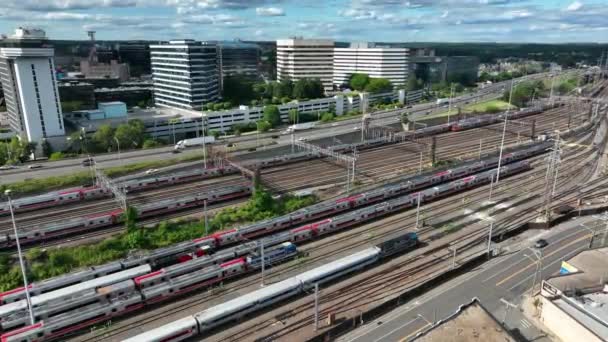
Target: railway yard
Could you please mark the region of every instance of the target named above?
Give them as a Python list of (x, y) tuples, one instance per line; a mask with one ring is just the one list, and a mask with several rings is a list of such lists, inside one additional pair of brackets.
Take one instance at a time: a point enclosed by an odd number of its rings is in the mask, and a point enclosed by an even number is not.
[[(357, 156), (354, 181), (347, 182), (347, 171), (330, 158), (321, 158), (296, 145), (292, 156), (243, 160), (237, 167), (225, 161), (203, 170), (198, 166), (179, 171), (184, 174), (162, 173), (118, 184), (130, 206), (135, 206), (142, 217), (138, 225), (151, 225), (169, 219), (201, 215), (203, 201), (212, 215), (218, 209), (244, 202), (250, 194), (252, 180), (239, 173), (238, 167), (248, 170), (259, 167), (260, 183), (274, 194), (291, 194), (299, 190), (313, 191), (321, 202), (283, 216), (240, 226), (102, 266), (31, 286), (36, 324), (30, 324), (22, 288), (0, 294), (0, 327), (3, 341), (65, 340), (74, 341), (199, 341), (299, 341), (332, 337), (362, 323), (364, 313), (406, 299), (408, 292), (427, 285), (483, 256), (500, 253), (500, 244), (532, 223), (541, 224), (565, 205), (575, 207), (583, 201), (608, 196), (608, 180), (603, 175), (608, 136), (608, 89), (602, 82), (591, 91), (592, 100), (572, 102), (544, 101), (539, 105), (506, 113), (469, 118), (456, 117), (450, 123), (402, 133), (400, 128), (376, 128), (363, 139), (360, 130), (335, 139), (331, 146), (324, 140), (321, 147), (348, 156)], [(27, 248), (34, 246), (50, 248), (96, 242), (123, 230), (121, 205), (104, 188), (89, 190), (75, 189), (50, 196), (70, 202), (57, 206), (45, 198), (40, 208), (28, 207), (24, 198), (16, 208), (15, 219)], [(11, 218), (0, 215), (0, 248), (13, 253)]]

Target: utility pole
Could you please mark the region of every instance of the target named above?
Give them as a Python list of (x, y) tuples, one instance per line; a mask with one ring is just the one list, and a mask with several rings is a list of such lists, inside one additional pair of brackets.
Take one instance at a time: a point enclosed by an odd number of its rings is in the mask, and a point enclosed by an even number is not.
[(421, 147), (420, 152), (420, 156), (419, 167), (418, 174), (421, 174), (422, 173), (423, 161), (423, 151)]
[(478, 155), (478, 159), (481, 159), (482, 153), (482, 148), (483, 138), (480, 138), (479, 150)]
[(491, 248), (492, 238), (493, 228), (494, 222), (491, 222), (489, 230), (488, 243), (487, 254), (488, 252), (488, 259), (492, 258), (491, 257)]
[(202, 143), (203, 149), (203, 159), (204, 165), (203, 165), (206, 170), (207, 166), (207, 155), (206, 144), (205, 139), (206, 141), (205, 128), (205, 117), (203, 114), (201, 117), (202, 134), (203, 140), (203, 145)]
[(18, 232), (14, 215), (13, 205), (11, 195), (11, 189), (5, 190), (5, 195), (8, 199), (9, 206), (13, 228), (15, 236), (15, 240), (17, 248), (19, 261), (23, 279), (24, 286), (24, 290), (26, 295), (26, 299), (30, 320), (31, 325), (35, 324), (31, 299), (29, 292), (29, 285), (27, 279), (24, 261), (20, 245), (20, 240)]
[(452, 84), (450, 90), (449, 106), (447, 118), (447, 123), (449, 126), (450, 122), (450, 117), (452, 105), (452, 100), (454, 92), (454, 84)]
[(509, 102), (507, 110), (505, 114), (503, 129), (501, 143), (499, 155), (498, 165), (497, 167), (496, 182), (498, 182), (499, 181), (502, 157), (506, 132), (508, 117), (511, 107), (514, 82), (512, 78), (510, 86), (511, 85), (509, 98)]
[(319, 330), (318, 329), (318, 318), (319, 314), (318, 303), (318, 283), (315, 283), (315, 291), (314, 304), (315, 310), (314, 314), (315, 320), (315, 331)]
[(203, 205), (204, 203), (204, 234), (205, 236), (208, 235), (208, 222), (207, 205), (207, 201), (205, 198)]
[(510, 308), (514, 308), (518, 307), (516, 305), (509, 302), (502, 298), (499, 300), (505, 304), (505, 313), (502, 320), (502, 324), (504, 327), (507, 318), (508, 312), (512, 309)]
[(418, 229), (419, 227), (419, 219), (420, 213), (421, 195), (421, 191), (418, 192), (417, 201), (417, 206), (416, 219), (416, 223), (415, 228)]
[(492, 195), (494, 180), (494, 174), (491, 175), (491, 180), (489, 192), (489, 200), (487, 201), (491, 202), (492, 200)]
[(558, 172), (558, 164), (560, 161), (560, 138), (558, 134), (555, 140), (555, 144), (549, 157), (549, 163), (547, 167), (546, 178), (545, 176), (544, 202), (545, 218), (548, 223), (551, 216), (550, 209), (556, 185)]
[(431, 139), (430, 157), (431, 161), (431, 165), (434, 166), (436, 163), (436, 136), (432, 136)]
[(261, 286), (264, 287), (265, 285), (264, 279), (265, 273), (265, 266), (264, 247), (264, 240), (262, 239), (260, 243), (261, 255)]

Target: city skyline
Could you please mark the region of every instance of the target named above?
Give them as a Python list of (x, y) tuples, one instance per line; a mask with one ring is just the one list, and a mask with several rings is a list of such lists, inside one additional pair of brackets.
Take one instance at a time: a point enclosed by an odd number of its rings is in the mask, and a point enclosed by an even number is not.
[(601, 1), (569, 0), (409, 0), (347, 0), (313, 1), (303, 4), (288, 0), (47, 0), (6, 0), (0, 7), (0, 33), (9, 34), (18, 26), (31, 26), (43, 28), (51, 39), (65, 39), (86, 40), (86, 30), (95, 30), (99, 40), (147, 39), (152, 40), (166, 40), (178, 38), (190, 38), (200, 40), (242, 39), (247, 40), (272, 40), (294, 36), (314, 37), (348, 41), (482, 42), (533, 42), (554, 43), (577, 42), (608, 42), (608, 23), (605, 19), (608, 11)]

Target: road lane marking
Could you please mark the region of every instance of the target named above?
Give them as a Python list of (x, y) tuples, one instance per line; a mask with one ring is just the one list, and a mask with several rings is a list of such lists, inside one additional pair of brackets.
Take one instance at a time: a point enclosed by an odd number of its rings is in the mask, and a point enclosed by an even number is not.
[(520, 321), (521, 325), (524, 329), (527, 329), (531, 327), (532, 326), (530, 322), (525, 319), (521, 319)]
[[(405, 327), (421, 319), (420, 315), (419, 317), (418, 315), (417, 317), (403, 324), (383, 335), (379, 338), (373, 341), (381, 341), (388, 336)], [(429, 325), (429, 323), (425, 322), (425, 325), (421, 328), (415, 331), (417, 332), (422, 329)]]
[[(515, 265), (523, 261), (530, 260), (524, 257), (522, 259), (516, 262), (505, 269), (502, 269), (497, 272), (489, 277), (483, 280), (483, 282), (486, 282), (491, 279), (507, 271), (510, 267)], [(571, 237), (571, 236), (583, 233), (585, 232), (580, 230), (571, 233), (557, 240), (549, 242), (553, 245)], [(494, 267), (517, 256), (521, 256), (521, 252), (525, 250), (527, 246), (526, 247), (518, 251), (514, 254), (510, 256), (506, 259), (502, 260), (497, 264), (492, 267)], [(538, 235), (537, 236), (532, 239), (536, 239)]]
[[(572, 256), (568, 256), (570, 255), (574, 255), (579, 252), (586, 249), (586, 247), (582, 247), (576, 249), (570, 253), (566, 254), (563, 258), (559, 258), (548, 264), (543, 267), (543, 270), (547, 269), (556, 263), (561, 262), (566, 259), (567, 259)], [(509, 291), (511, 291), (516, 287), (520, 285), (526, 281), (530, 278), (534, 276), (534, 272), (533, 274), (529, 275), (519, 282), (510, 288), (509, 287)], [(523, 292), (527, 292), (527, 289), (526, 291)]]
[[(544, 260), (549, 257), (570, 246), (579, 242), (587, 239), (592, 236), (590, 234), (586, 234), (586, 235), (576, 239), (565, 245), (544, 256), (543, 256), (542, 260)], [(535, 263), (532, 263), (527, 265), (527, 266), (504, 278), (495, 285), (499, 286), (503, 284), (509, 280), (525, 271), (533, 266), (535, 266)]]

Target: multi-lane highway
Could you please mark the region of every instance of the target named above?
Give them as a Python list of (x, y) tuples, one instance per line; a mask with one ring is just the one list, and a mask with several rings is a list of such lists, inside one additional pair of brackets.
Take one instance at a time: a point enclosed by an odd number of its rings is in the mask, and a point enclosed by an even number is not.
[(426, 293), (422, 296), (413, 299), (398, 309), (383, 316), (340, 338), (340, 342), (396, 341), (410, 338), (436, 321), (448, 316), (457, 310), (460, 305), (475, 297), (500, 321), (504, 320), (510, 330), (517, 329), (528, 340), (551, 341), (524, 316), (519, 309), (506, 311), (506, 305), (501, 299), (513, 304), (520, 306), (524, 294), (530, 293), (537, 265), (533, 250), (534, 241), (543, 237), (550, 244), (543, 249), (542, 276), (544, 278), (559, 271), (562, 260), (565, 260), (588, 247), (591, 233), (580, 225), (594, 220), (591, 216), (568, 222), (554, 228), (550, 231), (532, 231), (515, 241), (507, 241), (504, 246), (505, 252), (500, 256)]
[[(70, 174), (76, 171), (85, 169), (81, 163), (85, 158), (74, 158), (59, 161), (47, 162), (41, 162), (42, 168), (29, 170), (26, 166), (22, 166), (18, 169), (0, 171), (0, 184), (7, 184), (25, 180)], [(146, 161), (165, 160), (169, 158), (185, 157), (202, 153), (201, 149), (193, 149), (178, 155), (172, 155), (173, 146), (166, 146), (160, 148), (130, 151), (115, 153), (100, 154), (95, 156), (98, 167), (105, 168)], [(426, 116), (447, 110), (444, 106), (438, 106), (434, 103), (424, 103), (407, 108), (380, 111), (372, 113), (372, 118), (376, 124), (385, 125), (397, 123), (402, 112), (411, 113), (410, 119), (419, 120)], [(361, 117), (354, 118), (332, 123), (320, 124), (314, 129), (295, 133), (294, 139), (306, 138), (310, 140), (331, 137), (359, 130), (361, 125)], [(503, 90), (511, 84), (509, 80), (484, 87), (475, 93), (467, 94), (454, 98), (453, 106), (457, 107), (462, 105), (494, 99), (502, 95)], [(257, 141), (270, 141), (272, 136), (277, 135), (277, 131), (268, 133), (256, 135), (245, 135), (221, 140), (225, 143), (255, 145)], [(280, 135), (278, 139), (274, 139), (273, 147), (289, 145), (292, 139), (291, 135)], [(527, 79), (537, 79), (547, 76), (544, 74), (536, 74), (516, 79), (516, 83)], [(266, 151), (265, 155), (274, 153), (271, 151)], [(279, 150), (275, 153), (284, 153)]]

